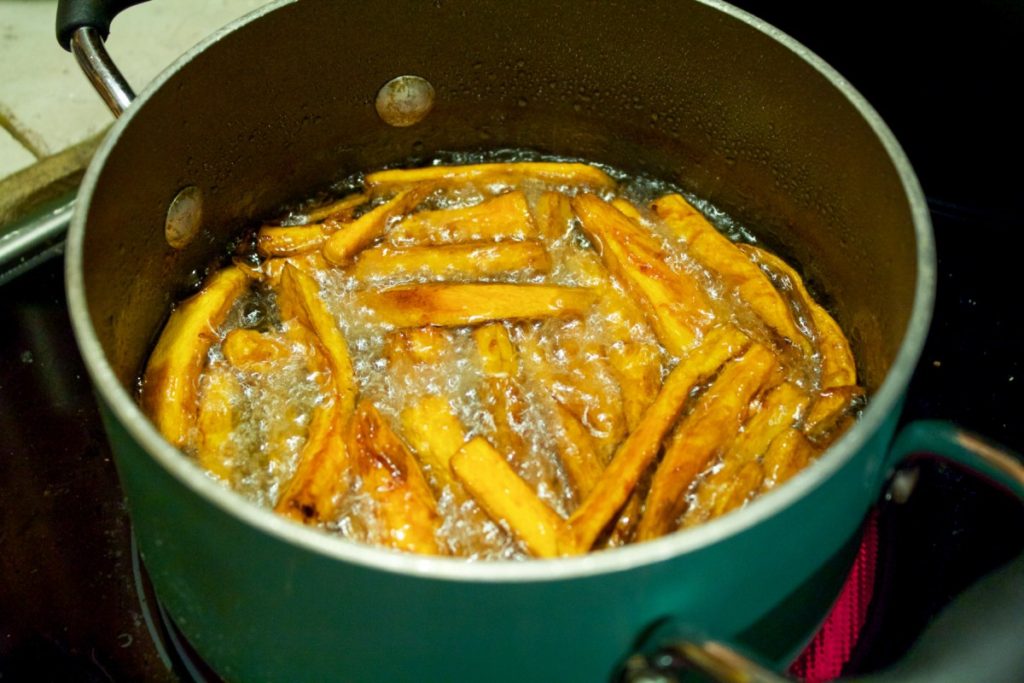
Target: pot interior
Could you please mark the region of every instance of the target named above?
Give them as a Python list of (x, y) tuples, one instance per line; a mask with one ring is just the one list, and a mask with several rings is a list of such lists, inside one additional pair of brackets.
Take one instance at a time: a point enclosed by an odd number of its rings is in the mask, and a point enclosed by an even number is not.
[[(734, 10), (695, 2), (563, 2), (477, 3), (470, 0), (389, 3), (386, 11), (371, 3), (339, 3), (314, 0), (280, 6), (189, 56), (135, 102), (100, 154), (91, 199), (83, 199), (87, 225), (82, 264), (89, 311), (100, 342), (121, 384), (130, 392), (170, 306), (193, 286), (206, 266), (227, 254), (231, 237), (244, 224), (355, 171), (447, 151), (519, 148), (586, 159), (669, 180), (707, 199), (743, 223), (770, 248), (797, 265), (851, 337), (863, 385), (875, 391), (894, 362), (913, 310), (918, 264), (912, 207), (898, 167), (861, 110), (819, 69)], [(378, 119), (373, 103), (380, 85), (403, 73), (422, 76), (437, 90), (434, 109), (420, 124), (394, 129)], [(165, 212), (178, 190), (197, 185), (204, 199), (201, 235), (182, 250), (171, 248), (164, 238)]]

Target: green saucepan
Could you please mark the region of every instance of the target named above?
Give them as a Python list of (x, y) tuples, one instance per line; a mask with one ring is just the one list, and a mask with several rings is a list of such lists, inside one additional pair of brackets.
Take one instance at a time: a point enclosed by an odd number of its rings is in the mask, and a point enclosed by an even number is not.
[[(937, 269), (927, 207), (911, 167), (890, 131), (860, 95), (816, 55), (751, 15), (714, 0), (487, 2), (452, 0), (357, 3), (304, 0), (275, 2), (206, 39), (152, 82), (113, 125), (83, 181), (68, 240), (67, 287), (74, 330), (99, 398), (141, 552), (159, 598), (198, 652), (227, 680), (595, 681), (606, 679), (652, 626), (671, 620), (717, 639), (737, 639), (778, 665), (803, 642), (833, 600), (842, 562), (898, 455), (916, 449), (912, 441), (890, 450), (902, 399), (927, 334)], [(355, 544), (279, 518), (218, 485), (161, 438), (134, 402), (137, 377), (171, 304), (194, 285), (201, 270), (224, 253), (239, 226), (352, 172), (446, 151), (507, 148), (578, 157), (676, 182), (729, 212), (805, 273), (849, 332), (870, 401), (859, 422), (818, 461), (776, 491), (721, 519), (659, 540), (583, 557), (547, 561), (483, 563), (407, 555)], [(62, 38), (105, 89), (115, 110), (130, 100), (101, 52), (111, 13), (132, 2), (62, 3)], [(392, 127), (379, 118), (373, 102), (382, 85), (401, 74), (425, 78), (434, 88), (433, 110), (414, 126)], [(947, 444), (951, 430), (921, 428), (917, 433)], [(975, 462), (980, 449), (948, 448)], [(168, 241), (167, 216), (174, 202), (174, 239)]]

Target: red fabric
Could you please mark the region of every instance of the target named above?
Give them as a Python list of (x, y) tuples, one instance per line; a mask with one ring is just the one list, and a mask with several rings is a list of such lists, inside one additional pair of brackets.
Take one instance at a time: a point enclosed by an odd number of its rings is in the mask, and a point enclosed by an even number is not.
[(868, 520), (858, 555), (834, 606), (819, 631), (790, 669), (791, 674), (807, 683), (821, 683), (839, 678), (844, 665), (848, 662), (866, 621), (868, 609), (874, 590), (878, 543), (877, 521), (873, 513)]

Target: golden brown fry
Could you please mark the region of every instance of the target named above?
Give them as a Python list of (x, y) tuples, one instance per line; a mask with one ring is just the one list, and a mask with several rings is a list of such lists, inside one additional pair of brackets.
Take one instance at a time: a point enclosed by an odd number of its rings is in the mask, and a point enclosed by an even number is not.
[(516, 350), (504, 325), (500, 323), (490, 323), (479, 327), (473, 331), (473, 336), (484, 374), (489, 377), (515, 377), (518, 372), (519, 362)]
[(643, 218), (638, 208), (633, 204), (627, 200), (622, 198), (617, 198), (612, 200), (611, 205), (617, 209), (628, 218), (638, 223), (643, 221)]
[(305, 213), (305, 219), (310, 223), (316, 223), (329, 219), (341, 221), (349, 219), (355, 209), (368, 201), (368, 196), (361, 193), (354, 193), (320, 207), (311, 210)]
[(483, 438), (477, 437), (465, 444), (451, 460), (451, 466), (456, 476), (479, 504), (495, 522), (506, 525), (533, 555), (540, 557), (556, 557), (559, 553), (558, 540), (561, 535), (564, 523), (557, 513), (541, 500), (534, 492), (514, 471), (496, 450)]
[(802, 431), (812, 442), (821, 446), (825, 446), (829, 444), (834, 434), (841, 433), (846, 420), (859, 404), (864, 395), (864, 390), (858, 386), (839, 386), (820, 391), (811, 406), (805, 419)]
[(716, 517), (740, 505), (760, 488), (762, 476), (757, 458), (766, 452), (773, 440), (800, 420), (811, 398), (800, 388), (789, 382), (784, 382), (769, 392), (763, 400), (759, 411), (747, 421), (743, 432), (723, 455), (721, 468), (705, 477), (697, 486), (694, 502), (686, 512), (682, 525), (689, 526)]
[(467, 279), (486, 278), (516, 273), (547, 273), (551, 267), (551, 258), (539, 242), (531, 240), (489, 243), (477, 242), (438, 246), (382, 247), (364, 250), (348, 272), (359, 280), (413, 275), (430, 278)]
[(537, 237), (537, 228), (531, 214), (524, 194), (520, 191), (512, 191), (486, 200), (478, 204), (463, 208), (420, 211), (405, 218), (389, 232), (388, 239), (393, 244), (406, 244), (410, 243), (436, 245), (469, 242), (494, 242), (504, 240), (519, 240)]
[(518, 381), (519, 367), (518, 355), (503, 323), (490, 323), (474, 330), (473, 335), (484, 378), (480, 387), (481, 400), (491, 416), (494, 426), (492, 437), (493, 445), (517, 468), (521, 468), (529, 456), (529, 446), (522, 432), (527, 405)]
[(584, 230), (597, 247), (608, 270), (618, 278), (637, 301), (641, 304), (648, 322), (662, 344), (674, 356), (683, 357), (697, 342), (712, 321), (710, 302), (695, 279), (689, 274), (672, 270), (667, 263), (667, 253), (649, 234), (641, 230), (619, 211), (596, 196), (584, 194), (573, 198), (572, 203)]
[(234, 405), (242, 394), (241, 387), (233, 373), (227, 368), (221, 366), (207, 371), (202, 378), (198, 412), (199, 439), (196, 451), (199, 463), (206, 469), (217, 477), (230, 482), (236, 450), (232, 438), (235, 422), (235, 410)]
[(362, 481), (362, 489), (377, 502), (376, 516), (382, 530), (382, 542), (395, 549), (426, 554), (436, 554), (440, 552), (436, 537), (440, 521), (434, 497), (416, 459), (372, 403), (362, 400), (353, 416), (349, 439), (349, 449)]
[(291, 266), (309, 275), (325, 269), (329, 266), (320, 251), (312, 251), (285, 257), (275, 257), (266, 259), (256, 266), (241, 258), (234, 259), (234, 265), (244, 272), (249, 279), (268, 283), (275, 287), (279, 284), (280, 278), (286, 266)]
[(589, 494), (600, 478), (604, 465), (592, 436), (586, 428), (571, 412), (557, 402), (553, 404), (554, 432), (559, 459), (573, 488), (576, 500), (581, 501)]
[(508, 319), (532, 319), (579, 316), (584, 314), (594, 302), (595, 294), (588, 289), (540, 285), (508, 284), (427, 284), (397, 287), (381, 292), (364, 291), (361, 295), (361, 303), (375, 310), (384, 322), (397, 327), (448, 326), (473, 325), (490, 321)]
[(404, 363), (423, 364), (433, 364), (441, 361), (450, 346), (450, 341), (447, 333), (443, 328), (433, 327), (421, 327), (396, 330), (388, 334), (385, 340), (384, 355), (391, 365)]
[(577, 163), (541, 162), (522, 162), (518, 163), (493, 163), (457, 166), (435, 166), (416, 169), (405, 169), (387, 170), (368, 174), (365, 179), (366, 188), (376, 195), (411, 187), (428, 182), (431, 186), (454, 187), (469, 185), (487, 186), (500, 185), (506, 186), (518, 184), (525, 180), (532, 180), (559, 185), (581, 185), (597, 190), (608, 190), (614, 188), (616, 182), (602, 171), (593, 166)]
[(636, 429), (644, 413), (655, 398), (661, 385), (662, 374), (661, 353), (655, 345), (642, 342), (624, 341), (615, 344), (607, 350), (607, 354), (609, 365), (620, 386), (627, 427), (629, 431)]
[[(519, 342), (532, 380), (543, 388), (543, 392), (569, 411), (589, 432), (595, 440), (602, 459), (609, 458), (626, 433), (626, 423), (620, 390), (598, 344), (580, 339), (572, 333), (578, 331), (578, 326), (568, 325), (563, 327), (552, 352), (548, 352), (535, 331), (523, 334)], [(557, 366), (553, 358), (559, 358)]]
[(229, 364), (236, 368), (246, 371), (265, 371), (272, 366), (286, 361), (292, 357), (293, 351), (286, 343), (274, 336), (251, 329), (236, 328), (227, 334), (222, 344), (221, 350)]
[(349, 457), (343, 434), (348, 424), (348, 416), (344, 415), (336, 402), (315, 407), (310, 422), (306, 441), (299, 456), (298, 467), (275, 505), (275, 512), (304, 523), (313, 524), (332, 520), (336, 514), (335, 496), (348, 487)]
[(765, 455), (762, 464), (764, 474), (763, 483), (761, 487), (762, 491), (771, 489), (787, 480), (804, 468), (816, 454), (817, 450), (813, 444), (798, 429), (789, 429), (774, 440)]
[(569, 197), (559, 192), (545, 191), (537, 200), (535, 207), (536, 223), (540, 234), (546, 242), (551, 243), (565, 235), (574, 216)]
[(180, 304), (172, 313), (148, 361), (142, 384), (141, 402), (145, 411), (165, 438), (180, 449), (187, 444), (190, 432), (195, 425), (197, 397), (200, 375), (207, 361), (207, 353), (218, 335), (218, 330), (236, 300), (247, 288), (249, 281), (242, 271), (233, 266), (216, 272), (200, 292)]
[(591, 492), (570, 518), (568, 530), (562, 546), (566, 553), (583, 553), (590, 549), (601, 533), (628, 500), (641, 476), (654, 459), (660, 449), (663, 436), (676, 420), (694, 386), (706, 380), (724, 363), (745, 349), (750, 343), (747, 337), (730, 325), (710, 332), (702, 344), (676, 366), (667, 378), (655, 400), (645, 413), (638, 426), (625, 440)]
[(599, 545), (606, 549), (623, 546), (631, 542), (642, 512), (643, 499), (638, 489), (633, 491), (626, 503), (618, 513), (604, 543)]
[(257, 252), (264, 257), (277, 257), (299, 255), (318, 249), (327, 239), (329, 234), (321, 224), (282, 227), (276, 226), (267, 226), (261, 227), (257, 236)]
[(730, 444), (747, 414), (751, 400), (778, 370), (778, 364), (770, 350), (756, 343), (740, 358), (726, 366), (714, 382), (699, 399), (693, 411), (680, 425), (666, 447), (665, 454), (655, 473), (647, 496), (644, 513), (637, 528), (637, 540), (653, 539), (670, 531), (686, 504), (685, 493), (696, 477), (714, 457)]
[(811, 317), (815, 330), (815, 340), (820, 356), (821, 372), (820, 385), (823, 390), (857, 384), (855, 362), (848, 341), (836, 321), (810, 295), (802, 279), (791, 266), (777, 256), (765, 250), (749, 245), (741, 245), (745, 252), (751, 255), (775, 274), (788, 280), (794, 291)]
[(452, 457), (465, 443), (466, 435), (462, 424), (454, 413), (448, 400), (441, 396), (429, 395), (412, 402), (403, 409), (400, 417), (403, 434), (423, 463), (431, 468), (431, 472), (438, 480), (442, 486), (451, 483), (450, 461)]
[(278, 290), (278, 306), (284, 320), (294, 319), (313, 332), (328, 364), (342, 417), (345, 422), (354, 409), (357, 388), (347, 344), (334, 318), (326, 308), (319, 294), (319, 287), (314, 279), (288, 264), (282, 274)]
[(728, 285), (736, 290), (739, 296), (768, 327), (809, 354), (813, 352), (810, 343), (796, 325), (792, 312), (785, 301), (766, 276), (737, 246), (717, 230), (679, 194), (672, 194), (661, 197), (653, 203), (653, 209), (666, 225), (685, 240), (688, 253), (702, 265), (712, 271)]
[(421, 202), (429, 192), (430, 188), (424, 187), (400, 192), (386, 202), (366, 212), (352, 222), (343, 226), (328, 238), (323, 247), (323, 256), (330, 263), (339, 266), (346, 266), (357, 253), (385, 233), (392, 220), (408, 212)]

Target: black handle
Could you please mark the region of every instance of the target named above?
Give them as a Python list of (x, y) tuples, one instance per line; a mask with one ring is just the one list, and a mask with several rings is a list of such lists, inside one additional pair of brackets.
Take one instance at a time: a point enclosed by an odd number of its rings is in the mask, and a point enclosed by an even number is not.
[(76, 30), (85, 27), (90, 27), (96, 29), (104, 41), (109, 34), (110, 25), (115, 16), (128, 7), (138, 4), (146, 0), (58, 0), (56, 31), (57, 40), (64, 49), (70, 51), (70, 45), (71, 39)]

